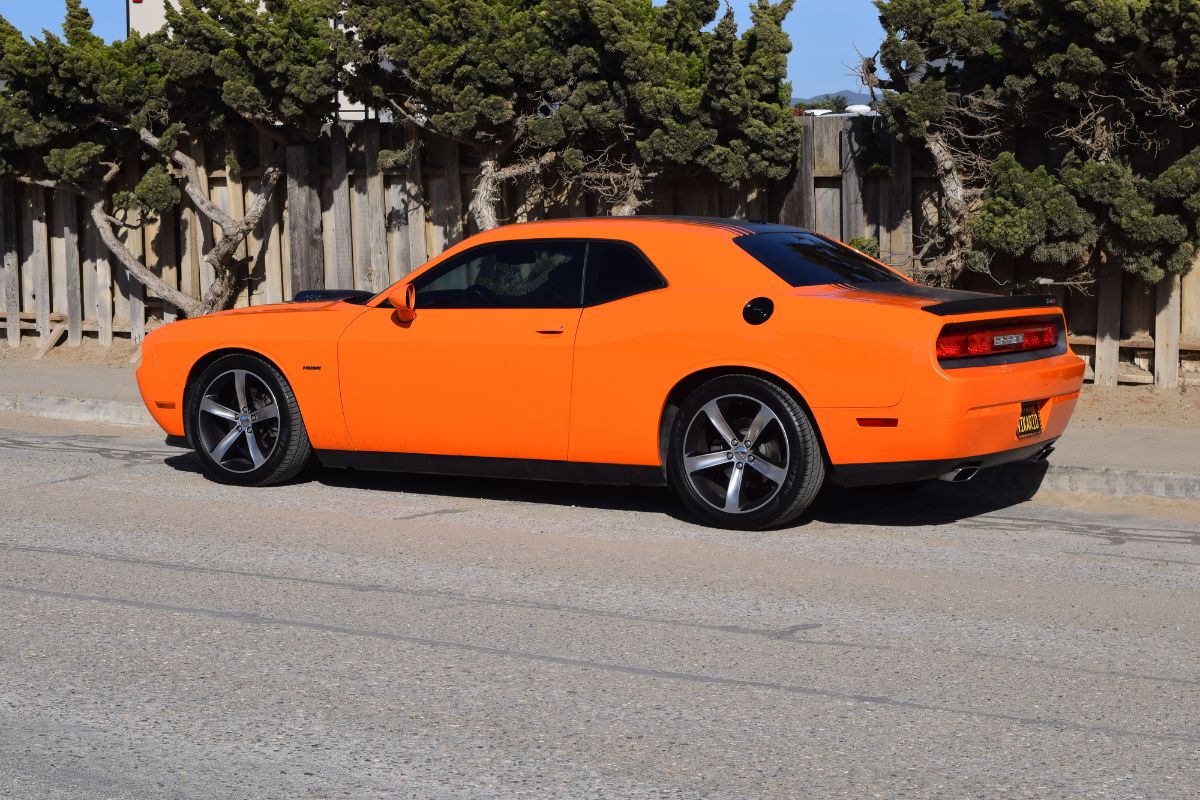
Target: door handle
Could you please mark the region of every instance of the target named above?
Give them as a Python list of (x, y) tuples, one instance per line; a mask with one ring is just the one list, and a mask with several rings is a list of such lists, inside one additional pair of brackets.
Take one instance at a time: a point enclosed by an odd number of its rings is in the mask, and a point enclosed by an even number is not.
[(560, 325), (556, 328), (537, 329), (535, 333), (546, 335), (561, 335), (564, 331), (564, 327)]

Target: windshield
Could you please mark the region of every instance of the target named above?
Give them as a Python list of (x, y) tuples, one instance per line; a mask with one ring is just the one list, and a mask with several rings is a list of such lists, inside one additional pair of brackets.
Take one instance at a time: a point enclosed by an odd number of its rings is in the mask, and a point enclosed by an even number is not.
[(864, 283), (903, 282), (902, 278), (853, 248), (813, 233), (798, 231), (744, 235), (733, 240), (736, 244), (781, 278), (795, 287), (842, 283)]

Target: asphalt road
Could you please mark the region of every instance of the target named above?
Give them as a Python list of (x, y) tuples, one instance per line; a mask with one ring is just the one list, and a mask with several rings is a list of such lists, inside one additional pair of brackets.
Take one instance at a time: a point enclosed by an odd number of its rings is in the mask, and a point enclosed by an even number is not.
[(1027, 503), (952, 486), (832, 494), (798, 527), (755, 535), (708, 530), (689, 523), (665, 492), (311, 471), (295, 485), (260, 491), (206, 482), (194, 457), (144, 433), (101, 436), (60, 423), (0, 417), (0, 798), (810, 798), (1027, 797), (1193, 798), (1200, 790), (1200, 516), (1190, 506), (1049, 498)]

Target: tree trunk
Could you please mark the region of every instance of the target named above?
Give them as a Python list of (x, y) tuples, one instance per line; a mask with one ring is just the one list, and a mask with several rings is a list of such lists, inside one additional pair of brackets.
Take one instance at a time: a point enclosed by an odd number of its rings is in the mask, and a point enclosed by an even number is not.
[(950, 219), (942, 221), (947, 234), (957, 238), (960, 231), (966, 228), (967, 202), (963, 183), (952, 154), (942, 134), (930, 130), (925, 138), (927, 148), (933, 158), (936, 176), (940, 184), (942, 195), (942, 206)]
[(939, 252), (933, 259), (933, 274), (941, 275), (939, 279), (944, 285), (950, 286), (963, 271), (963, 255), (972, 249), (973, 243), (970, 226), (971, 205), (967, 197), (967, 192), (952, 151), (942, 134), (936, 131), (928, 131), (925, 138), (926, 147), (933, 159), (936, 177), (939, 182), (941, 193), (939, 208), (942, 217), (939, 222), (943, 238), (939, 241), (932, 240), (923, 248), (923, 252), (933, 245)]
[(481, 155), (480, 174), (475, 184), (475, 189), (469, 205), (470, 212), (479, 231), (491, 230), (499, 225), (497, 209), (499, 203), (500, 181), (498, 174), (498, 154), (492, 150)]
[(200, 302), (184, 294), (168, 284), (135, 257), (117, 237), (113, 231), (101, 197), (92, 195), (89, 199), (90, 207), (89, 214), (104, 244), (132, 277), (154, 292), (165, 301), (179, 309), (186, 317), (197, 316), (201, 308)]

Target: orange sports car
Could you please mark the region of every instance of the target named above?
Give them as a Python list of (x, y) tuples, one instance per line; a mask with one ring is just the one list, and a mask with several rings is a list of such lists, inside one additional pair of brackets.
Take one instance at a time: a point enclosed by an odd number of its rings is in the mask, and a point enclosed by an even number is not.
[(1080, 391), (1085, 366), (1067, 345), (1063, 313), (1053, 296), (997, 296), (929, 288), (834, 240), (793, 227), (732, 220), (638, 217), (542, 221), (497, 228), (460, 243), (381, 294), (334, 291), (301, 292), (292, 303), (239, 309), (163, 326), (147, 336), (137, 377), (146, 406), (168, 434), (187, 437), (212, 479), (265, 486), (292, 479), (313, 455), (329, 467), (630, 484), (666, 484), (706, 524), (755, 530), (790, 522), (806, 509), (827, 479), (849, 487), (927, 479), (967, 480), (983, 467), (1046, 456), (1068, 423)]

